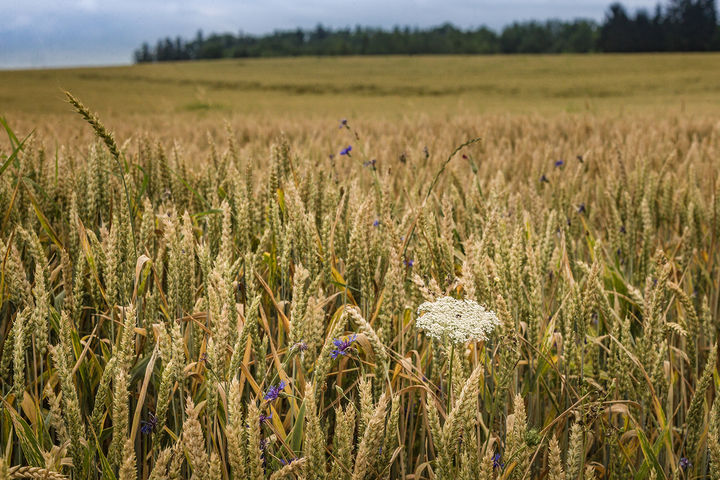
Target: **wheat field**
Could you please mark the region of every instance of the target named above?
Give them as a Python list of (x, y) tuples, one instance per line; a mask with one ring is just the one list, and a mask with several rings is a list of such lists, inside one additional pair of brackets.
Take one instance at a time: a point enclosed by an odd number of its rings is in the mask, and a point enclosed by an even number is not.
[[(339, 106), (327, 98), (301, 116), (299, 105), (315, 98), (293, 98), (291, 112), (260, 108), (252, 115), (199, 106), (200, 111), (154, 110), (142, 118), (132, 100), (123, 108), (120, 92), (97, 103), (58, 90), (51, 93), (59, 103), (43, 114), (17, 95), (1, 123), (7, 138), (0, 145), (0, 478), (89, 479), (414, 479), (720, 479), (720, 380), (717, 369), (720, 214), (720, 119), (712, 112), (717, 93), (710, 84), (687, 94), (698, 101), (657, 107), (677, 95), (671, 82), (632, 108), (619, 98), (579, 112), (567, 111), (565, 100), (532, 104), (536, 110), (474, 112), (466, 106), (453, 114), (457, 94), (426, 95), (407, 111), (399, 94), (390, 95), (383, 115), (382, 96), (354, 94), (355, 115), (326, 120)], [(444, 105), (435, 115), (427, 101)]]

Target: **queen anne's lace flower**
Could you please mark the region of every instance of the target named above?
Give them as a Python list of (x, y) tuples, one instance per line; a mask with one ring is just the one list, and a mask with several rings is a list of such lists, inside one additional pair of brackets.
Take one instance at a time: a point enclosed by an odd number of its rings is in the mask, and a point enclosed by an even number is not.
[(415, 323), (417, 327), (424, 330), (428, 336), (442, 340), (446, 338), (455, 343), (464, 343), (470, 341), (485, 341), (493, 330), (500, 323), (494, 312), (486, 309), (473, 300), (460, 300), (447, 296), (432, 302), (425, 302), (419, 306), (417, 312), (419, 316)]

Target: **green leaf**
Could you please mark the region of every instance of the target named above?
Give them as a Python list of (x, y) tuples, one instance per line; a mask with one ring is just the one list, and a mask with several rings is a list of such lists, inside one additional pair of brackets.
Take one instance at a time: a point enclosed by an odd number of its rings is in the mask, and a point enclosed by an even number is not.
[[(18, 154), (23, 148), (26, 142), (34, 132), (33, 130), (16, 146), (11, 154), (7, 159), (0, 167), (0, 177), (7, 168), (8, 168), (11, 163), (15, 161)], [(0, 116), (0, 120), (5, 126), (4, 120)], [(6, 127), (6, 129), (10, 127)]]
[(35, 213), (43, 228), (46, 232), (50, 238), (61, 250), (64, 249), (48, 220), (42, 212), (38, 203), (29, 187), (23, 183), (25, 187), (32, 205)]
[(290, 445), (294, 453), (299, 454), (300, 452), (302, 442), (304, 427), (305, 404), (304, 400), (298, 411), (298, 415), (289, 436), (290, 436)]
[(219, 209), (210, 209), (212, 210), (207, 210), (205, 211), (192, 214), (192, 217), (196, 219), (211, 215), (219, 214), (223, 212), (223, 210)]
[(100, 464), (102, 468), (104, 480), (116, 480), (116, 477), (110, 464), (106, 457), (103, 453), (103, 449), (94, 431), (90, 430), (93, 434), (95, 441), (96, 449), (100, 460)]
[[(657, 459), (656, 449), (652, 448), (644, 432), (637, 427), (639, 427), (636, 423), (636, 430), (645, 461), (642, 467), (635, 476), (635, 480), (643, 480), (647, 475), (647, 470), (651, 467), (655, 469), (659, 479), (666, 479), (665, 474)], [(659, 452), (659, 447), (661, 446), (661, 442), (657, 442), (655, 447)], [(661, 436), (659, 440), (663, 437)]]
[(31, 427), (17, 412), (14, 408), (3, 399), (7, 413), (9, 414), (16, 431), (21, 448), (26, 459), (32, 466), (41, 467), (45, 466), (39, 443)]
[(12, 147), (14, 147), (20, 143), (12, 130), (9, 126), (5, 118), (0, 116), (0, 124), (3, 126), (7, 133)]

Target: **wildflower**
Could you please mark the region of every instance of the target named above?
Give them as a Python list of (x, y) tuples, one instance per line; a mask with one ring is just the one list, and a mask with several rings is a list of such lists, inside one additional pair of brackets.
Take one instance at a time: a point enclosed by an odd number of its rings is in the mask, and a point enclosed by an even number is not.
[(415, 262), (414, 261), (413, 259), (409, 259), (404, 261), (405, 266), (412, 268), (413, 267)]
[(501, 456), (499, 453), (495, 453), (492, 458), (493, 462), (493, 469), (502, 469), (504, 468), (504, 464), (501, 460)]
[(577, 212), (581, 214), (586, 212), (586, 208), (584, 203), (581, 203), (578, 208), (577, 211)]
[(340, 151), (340, 155), (352, 156), (350, 154), (350, 153), (352, 149), (352, 147), (353, 146), (349, 145), (348, 146)]
[(141, 434), (148, 435), (153, 432), (157, 425), (158, 421), (157, 417), (152, 413), (148, 413), (148, 421), (142, 421)]
[(200, 364), (204, 364), (205, 368), (209, 369), (209, 370), (213, 369), (209, 362), (209, 359), (207, 353), (202, 353), (204, 354), (201, 354), (198, 360), (199, 365)]
[(543, 174), (540, 179), (540, 182), (543, 183), (549, 183), (549, 181), (545, 174)]
[(282, 459), (280, 459), (280, 463), (284, 466), (288, 465), (292, 463), (298, 459), (295, 457), (293, 457), (288, 460)]
[(373, 159), (369, 161), (364, 161), (363, 164), (364, 167), (371, 167), (374, 171), (376, 168), (376, 159)]
[(259, 418), (260, 424), (261, 425), (266, 422), (270, 422), (270, 421), (272, 418), (272, 412), (268, 415), (266, 415), (261, 413)]
[(554, 162), (554, 167), (557, 168), (563, 166), (565, 162), (561, 159), (558, 160)]
[(276, 386), (271, 386), (268, 390), (266, 394), (264, 395), (264, 399), (271, 402), (278, 398), (285, 387), (286, 383), (282, 381)]
[(333, 344), (335, 345), (336, 349), (331, 352), (331, 357), (333, 360), (340, 356), (344, 356), (349, 354), (355, 350), (352, 345), (356, 339), (357, 335), (353, 335), (343, 340), (341, 339), (334, 339)]
[(307, 351), (308, 347), (307, 343), (303, 342), (296, 342), (291, 348), (293, 351), (297, 351), (303, 353)]
[(684, 457), (682, 457), (679, 462), (679, 465), (682, 470), (685, 471), (689, 468), (692, 468), (692, 464), (688, 458)]
[(460, 300), (447, 296), (432, 302), (425, 302), (419, 306), (417, 312), (419, 316), (416, 322), (417, 327), (424, 330), (428, 336), (443, 340), (448, 338), (454, 343), (464, 343), (470, 341), (485, 341), (496, 326), (500, 323), (495, 313), (486, 309), (473, 300)]
[(343, 127), (348, 128), (348, 123), (347, 119), (341, 119), (339, 127), (339, 129), (342, 129)]
[(620, 229), (620, 233), (624, 234), (626, 233), (626, 229), (624, 225), (621, 225)]
[(377, 219), (372, 223), (373, 227), (378, 227), (380, 225), (380, 221)]

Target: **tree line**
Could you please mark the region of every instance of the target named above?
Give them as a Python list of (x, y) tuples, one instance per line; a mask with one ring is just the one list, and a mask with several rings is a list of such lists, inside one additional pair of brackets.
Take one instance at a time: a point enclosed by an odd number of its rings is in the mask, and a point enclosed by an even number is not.
[(310, 30), (277, 31), (261, 36), (228, 33), (205, 36), (200, 30), (194, 39), (174, 38), (159, 39), (154, 46), (144, 42), (134, 53), (136, 63), (201, 59), (311, 55), (454, 54), (627, 52), (698, 51), (720, 51), (720, 29), (715, 0), (671, 0), (664, 6), (658, 4), (652, 13), (640, 8), (631, 14), (620, 2), (610, 5), (603, 21), (599, 23), (587, 19), (516, 22), (497, 32), (485, 27), (463, 30), (449, 23), (426, 29), (396, 27), (390, 30), (366, 27), (331, 29), (320, 25)]

